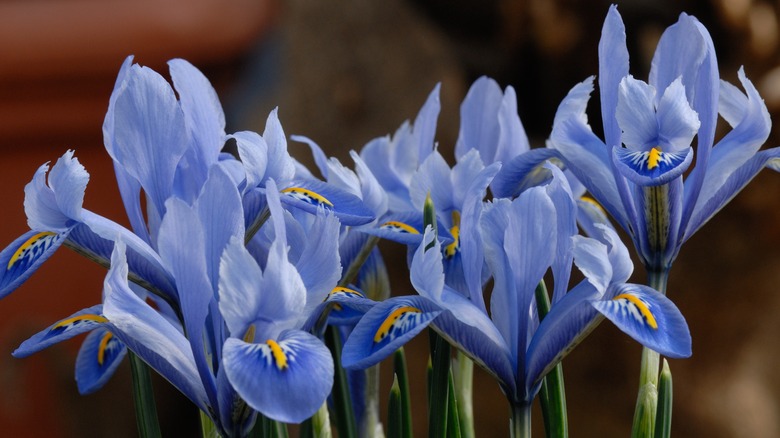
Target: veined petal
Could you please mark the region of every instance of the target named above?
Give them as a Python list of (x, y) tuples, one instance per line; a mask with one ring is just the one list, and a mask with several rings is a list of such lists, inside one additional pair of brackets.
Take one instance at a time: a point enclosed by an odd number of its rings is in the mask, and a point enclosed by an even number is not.
[(164, 78), (149, 68), (132, 65), (128, 71), (125, 86), (118, 91), (114, 107), (114, 140), (106, 144), (109, 153), (116, 162), (121, 163), (127, 172), (139, 181), (159, 213), (163, 215), (165, 200), (173, 194), (173, 183), (177, 165), (186, 151), (189, 143), (189, 135), (184, 122), (184, 116), (172, 88)]
[(361, 225), (374, 220), (373, 212), (366, 207), (359, 198), (324, 182), (313, 180), (295, 180), (280, 186), (282, 194), (282, 202), (310, 213), (316, 214), (318, 208), (324, 208), (333, 212), (344, 225)]
[(62, 233), (57, 233), (46, 231), (39, 232), (31, 230), (22, 235), (6, 247), (0, 254), (0, 298), (7, 296), (25, 281), (58, 249), (68, 236), (69, 231)]
[(363, 203), (378, 217), (386, 213), (388, 209), (388, 196), (376, 177), (367, 164), (363, 161), (362, 157), (354, 151), (350, 151), (350, 155), (355, 163), (355, 170), (361, 183), (361, 191)]
[(223, 364), (228, 378), (238, 394), (252, 407), (271, 419), (288, 423), (299, 423), (313, 415), (326, 399), (332, 388), (334, 368), (331, 353), (321, 341), (312, 335), (298, 330), (290, 330), (282, 333), (278, 339), (269, 339), (264, 342), (254, 344), (231, 338), (225, 342), (223, 350)]
[[(606, 145), (611, 148), (620, 144), (621, 130), (616, 117), (616, 109), (618, 105), (619, 82), (629, 74), (629, 56), (626, 44), (626, 36), (625, 27), (616, 5), (612, 5), (609, 10), (603, 26), (598, 50), (599, 62), (599, 86), (602, 116)], [(587, 184), (585, 184), (591, 192), (595, 194)], [(611, 205), (606, 208), (611, 211)]]
[(236, 141), (238, 151), (246, 176), (246, 183), (243, 190), (245, 193), (254, 188), (260, 186), (265, 177), (267, 169), (269, 157), (268, 145), (264, 139), (257, 133), (248, 131), (240, 131), (228, 136)]
[(658, 123), (656, 117), (654, 102), (656, 91), (651, 85), (627, 75), (620, 81), (616, 112), (615, 116), (622, 132), (621, 141), (632, 151), (658, 144), (659, 138)]
[(746, 105), (742, 110), (743, 114), (738, 124), (719, 141), (712, 150), (709, 163), (697, 202), (692, 215), (697, 216), (702, 206), (709, 202), (711, 198), (734, 172), (755, 155), (763, 143), (767, 140), (771, 127), (771, 121), (765, 104), (750, 80), (745, 75), (743, 67), (739, 71), (739, 78), (747, 93)]
[[(391, 213), (381, 218), (376, 228), (361, 228), (360, 231), (369, 234), (406, 245), (417, 245), (422, 241), (423, 237), (424, 225), (423, 216), (421, 211), (406, 211), (408, 212)], [(447, 244), (453, 241), (451, 234), (447, 230), (447, 226), (437, 219), (437, 229), (439, 233), (439, 238), (442, 243)]]
[(665, 90), (658, 105), (657, 110), (659, 137), (661, 144), (670, 146), (672, 151), (685, 149), (689, 147), (700, 126), (698, 116), (686, 99), (684, 85), (679, 77)]
[(441, 84), (437, 83), (429, 94), (425, 102), (419, 111), (415, 119), (412, 131), (413, 136), (418, 147), (418, 158), (419, 162), (423, 162), (434, 149), (434, 141), (436, 130), (437, 120), (440, 110), (440, 90)]
[(548, 181), (550, 177), (550, 172), (544, 168), (543, 164), (549, 160), (561, 162), (561, 155), (558, 150), (550, 148), (536, 148), (520, 154), (503, 164), (500, 170), (495, 177), (491, 184), (491, 188), (495, 196), (500, 197), (515, 197), (525, 190), (531, 187), (541, 185)]
[(225, 116), (217, 94), (210, 82), (199, 70), (187, 61), (182, 59), (173, 59), (168, 62), (171, 78), (180, 98), (180, 103), (185, 120), (196, 146), (198, 162), (202, 164), (207, 168), (216, 161), (225, 141)]
[(586, 278), (600, 294), (605, 293), (613, 277), (613, 271), (608, 256), (607, 246), (595, 239), (576, 235), (571, 237), (574, 243), (573, 248), (574, 261), (576, 265)]
[(339, 231), (340, 225), (335, 216), (321, 211), (317, 215), (311, 227), (308, 231), (308, 236), (300, 257), (295, 264), (307, 291), (307, 305), (310, 306), (326, 298), (341, 276), (342, 269), (339, 252)]
[(263, 138), (268, 146), (268, 162), (265, 176), (281, 183), (292, 179), (295, 173), (295, 168), (294, 163), (288, 152), (286, 137), (278, 117), (278, 109), (274, 109), (268, 116), (263, 134)]
[(117, 338), (171, 383), (193, 402), (197, 407), (205, 412), (210, 412), (208, 398), (196, 366), (190, 343), (178, 329), (173, 326), (161, 315), (144, 302), (129, 289), (127, 282), (127, 265), (124, 256), (124, 244), (117, 243), (112, 260), (112, 266), (104, 282), (105, 296), (103, 314), (110, 321), (109, 328)]
[(525, 382), (526, 388), (532, 388), (538, 384), (545, 375), (583, 339), (594, 329), (600, 320), (598, 312), (585, 302), (600, 295), (590, 282), (582, 281), (567, 293), (561, 300), (551, 307), (550, 311), (540, 323), (529, 344), (526, 359), (526, 369)]
[[(50, 231), (63, 232), (72, 226), (74, 222), (80, 219), (81, 210), (84, 193), (89, 176), (84, 168), (73, 155), (73, 151), (68, 151), (58, 160), (49, 173), (49, 185), (46, 184), (48, 163), (39, 167), (32, 180), (25, 187), (25, 195), (24, 206), (30, 228), (37, 231)], [(50, 185), (55, 182), (55, 186)]]
[(20, 358), (25, 357), (42, 350), (56, 343), (66, 340), (83, 333), (88, 332), (105, 325), (108, 321), (102, 314), (102, 305), (95, 306), (81, 310), (68, 317), (58, 321), (25, 341), (13, 352), (14, 357)]
[(262, 272), (256, 262), (246, 249), (241, 239), (234, 238), (228, 244), (221, 258), (219, 277), (219, 307), (230, 332), (234, 336), (241, 337), (257, 317), (257, 311), (260, 306), (260, 302), (265, 295), (259, 288), (262, 278)]
[(483, 161), (492, 163), (495, 159), (499, 136), (499, 128), (498, 111), (502, 104), (503, 93), (495, 80), (483, 76), (476, 80), (470, 88), (461, 105), (460, 112), (461, 119), (460, 130), (455, 150), (456, 159), (459, 159), (471, 149), (478, 149)]
[[(499, 134), (497, 147), (492, 162), (499, 162), (506, 163), (514, 157), (530, 150), (530, 145), (526, 132), (518, 115), (517, 106), (517, 97), (513, 86), (507, 86), (498, 113)], [(486, 164), (491, 164), (490, 158), (482, 157)]]
[[(549, 147), (558, 150), (566, 166), (587, 189), (625, 229), (629, 220), (627, 209), (624, 205), (618, 190), (611, 157), (611, 149), (594, 134), (587, 122), (587, 117), (585, 112), (590, 93), (594, 87), (592, 77), (572, 88), (557, 110)], [(614, 126), (618, 129), (616, 140), (619, 142), (619, 128), (615, 120)], [(614, 101), (617, 106), (617, 85), (616, 85)], [(606, 105), (602, 99), (602, 108)]]
[(443, 310), (431, 300), (421, 296), (402, 296), (391, 298), (379, 303), (369, 310), (357, 324), (344, 345), (342, 356), (342, 365), (348, 369), (364, 369), (381, 361), (418, 334), (434, 320)]
[(83, 395), (92, 393), (104, 386), (122, 362), (128, 350), (123, 343), (109, 331), (101, 327), (90, 332), (87, 336), (82, 345), (76, 360), (75, 373), (79, 393)]
[(664, 151), (659, 147), (654, 147), (646, 151), (617, 147), (613, 149), (614, 164), (621, 174), (638, 185), (645, 186), (655, 186), (664, 184), (682, 175), (693, 160), (693, 148), (689, 147), (676, 152)]
[(453, 187), (450, 180), (451, 169), (444, 159), (438, 151), (434, 151), (420, 165), (413, 177), (409, 186), (410, 197), (415, 210), (422, 211), (426, 196), (430, 195), (435, 207), (437, 211), (447, 211), (454, 208), (453, 201)]
[[(429, 225), (424, 235), (423, 240), (415, 251), (410, 268), (410, 277), (412, 285), (419, 294), (436, 302), (440, 302), (441, 296), (445, 282), (442, 260), (441, 245), (436, 238), (436, 234)], [(432, 244), (431, 248), (427, 248)]]
[(634, 284), (621, 284), (616, 286), (614, 290), (607, 299), (591, 301), (592, 306), (609, 319), (620, 329), (645, 346), (665, 356), (673, 358), (683, 358), (691, 356), (691, 338), (686, 321), (675, 305), (667, 297), (651, 288), (646, 286)]

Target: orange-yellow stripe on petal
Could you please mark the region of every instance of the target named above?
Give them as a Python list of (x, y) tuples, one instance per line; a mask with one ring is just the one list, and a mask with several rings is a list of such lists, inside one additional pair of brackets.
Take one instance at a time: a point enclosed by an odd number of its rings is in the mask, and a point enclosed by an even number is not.
[(14, 253), (10, 259), (7, 266), (7, 270), (11, 268), (19, 259), (23, 257), (26, 253), (34, 248), (41, 243), (43, 239), (50, 237), (48, 236), (53, 236), (57, 233), (47, 231), (38, 233), (32, 236), (19, 247)]
[(662, 150), (658, 147), (654, 147), (648, 152), (647, 165), (648, 169), (651, 170), (658, 166), (660, 161), (661, 157)]
[(613, 300), (616, 301), (622, 299), (624, 299), (628, 301), (636, 307), (644, 318), (649, 326), (654, 330), (658, 328), (657, 321), (648, 307), (642, 300), (635, 296), (630, 294), (621, 294), (614, 297)]
[(328, 199), (321, 195), (313, 191), (304, 188), (298, 187), (292, 187), (281, 190), (281, 193), (287, 194), (298, 199), (305, 201), (305, 202), (323, 204), (332, 207), (334, 206)]
[(273, 340), (269, 339), (266, 342), (270, 349), (274, 359), (276, 367), (280, 370), (284, 370), (288, 367), (288, 363), (287, 358), (283, 350), (279, 344)]
[(390, 331), (398, 320), (404, 315), (408, 313), (422, 313), (420, 309), (410, 306), (403, 306), (394, 310), (381, 324), (374, 337), (374, 342), (376, 343), (380, 342), (389, 335)]
[(105, 353), (108, 347), (110, 341), (113, 337), (113, 334), (111, 332), (107, 332), (102, 337), (98, 347), (98, 354), (97, 361), (98, 359), (98, 364), (102, 366), (104, 362), (105, 358)]
[(409, 225), (402, 222), (396, 221), (388, 221), (379, 226), (380, 229), (384, 229), (397, 230), (401, 232), (405, 232), (411, 234), (421, 234), (418, 230)]
[(65, 319), (60, 321), (51, 328), (54, 329), (63, 327), (68, 326), (81, 321), (91, 321), (97, 323), (107, 323), (108, 319), (100, 315), (92, 314), (85, 314)]

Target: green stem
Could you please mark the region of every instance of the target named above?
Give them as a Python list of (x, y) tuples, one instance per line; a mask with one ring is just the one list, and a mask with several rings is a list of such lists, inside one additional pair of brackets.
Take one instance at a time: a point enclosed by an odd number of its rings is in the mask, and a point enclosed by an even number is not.
[[(660, 356), (657, 352), (644, 347), (642, 353), (639, 387), (632, 429), (632, 438), (649, 438), (654, 436), (658, 395), (658, 384)], [(668, 271), (649, 272), (647, 284), (665, 295), (668, 277)]]
[(253, 222), (245, 231), (245, 244), (249, 242), (266, 221), (270, 218), (270, 211), (266, 206), (258, 216)]
[(139, 437), (146, 438), (157, 438), (161, 436), (154, 397), (151, 378), (151, 374), (147, 365), (136, 355), (132, 352), (128, 350), (128, 354), (130, 361), (133, 386), (133, 394)]
[(326, 343), (332, 354), (335, 366), (334, 383), (332, 394), (333, 398), (338, 436), (341, 438), (353, 438), (357, 436), (357, 429), (353, 411), (353, 406), (350, 392), (345, 370), (341, 365), (341, 361), (340, 356), (342, 347), (340, 335), (337, 329), (333, 326), (329, 326), (326, 331)]
[(200, 417), (201, 428), (202, 438), (220, 438), (220, 434), (219, 434), (215, 425), (211, 418), (203, 411), (199, 411)]
[(510, 438), (531, 438), (531, 404), (519, 404), (517, 405), (512, 405), (512, 417), (510, 423)]
[(451, 356), (451, 347), (440, 335), (431, 329), (429, 329), (430, 339), (432, 368), (429, 393), (429, 437), (438, 438), (447, 438), (449, 390), (448, 378), (450, 370)]
[(458, 410), (460, 421), (460, 430), (462, 438), (475, 438), (473, 407), (473, 372), (474, 364), (472, 360), (458, 349), (456, 356), (457, 356), (456, 365), (454, 369), (455, 387)]
[(672, 379), (672, 375), (667, 362), (664, 358), (659, 385), (659, 395), (657, 413), (655, 428), (655, 438), (670, 438), (671, 434), (672, 408), (672, 396), (673, 390)]
[(401, 346), (394, 354), (394, 372), (397, 379), (400, 393), (401, 421), (401, 436), (405, 438), (410, 438), (413, 436), (410, 389), (404, 349)]
[(448, 375), (448, 413), (447, 436), (451, 438), (460, 438), (462, 437), (460, 425), (461, 423), (458, 410), (458, 404), (455, 391), (453, 374), (451, 369)]
[[(539, 395), (546, 435), (549, 438), (564, 438), (568, 437), (568, 427), (566, 401), (563, 377), (562, 364), (560, 361), (543, 379)], [(549, 298), (545, 283), (541, 281), (535, 291), (537, 310), (540, 322), (546, 316), (550, 308)]]

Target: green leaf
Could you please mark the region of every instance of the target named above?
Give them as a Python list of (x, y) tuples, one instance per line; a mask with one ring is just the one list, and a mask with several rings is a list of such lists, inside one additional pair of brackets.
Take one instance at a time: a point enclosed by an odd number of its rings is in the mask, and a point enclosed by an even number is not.
[(142, 361), (139, 357), (129, 350), (128, 355), (130, 359), (131, 370), (133, 386), (133, 394), (139, 438), (157, 438), (161, 437), (153, 391), (150, 371), (146, 363)]
[(662, 369), (660, 376), (659, 385), (658, 403), (656, 416), (655, 431), (655, 438), (669, 438), (671, 435), (672, 409), (673, 399), (673, 388), (672, 375), (667, 361), (664, 358)]
[(413, 429), (410, 392), (408, 375), (404, 349), (401, 346), (394, 354), (394, 374), (397, 379), (400, 393), (401, 411), (401, 436), (404, 438), (412, 438), (413, 434)]

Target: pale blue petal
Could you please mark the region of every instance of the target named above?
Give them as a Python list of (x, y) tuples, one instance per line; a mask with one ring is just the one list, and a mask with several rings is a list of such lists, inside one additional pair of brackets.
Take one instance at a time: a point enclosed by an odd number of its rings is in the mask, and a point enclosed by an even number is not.
[(325, 299), (341, 277), (342, 267), (339, 254), (339, 233), (340, 225), (335, 216), (322, 212), (317, 215), (312, 226), (307, 232), (305, 245), (302, 245), (302, 252), (300, 258), (295, 262), (295, 266), (299, 273), (307, 291), (307, 307), (311, 307)]
[(607, 246), (593, 238), (589, 238), (577, 235), (572, 237), (574, 243), (573, 248), (574, 261), (579, 270), (583, 273), (587, 280), (601, 294), (605, 293), (612, 279), (613, 275), (612, 267), (609, 260)]
[[(440, 302), (441, 296), (445, 281), (442, 260), (441, 245), (436, 238), (436, 234), (430, 226), (427, 227), (423, 240), (416, 250), (410, 268), (410, 279), (413, 286), (419, 294), (436, 302)], [(432, 244), (431, 248), (427, 248)]]
[(526, 366), (525, 384), (527, 388), (532, 388), (567, 354), (594, 329), (600, 320), (598, 312), (585, 302), (600, 295), (590, 282), (582, 281), (567, 293), (559, 302), (552, 306), (550, 311), (540, 323), (528, 347)]
[[(480, 174), (485, 168), (485, 166), (480, 158), (478, 151), (472, 150), (461, 157), (459, 161), (453, 166), (450, 176), (451, 186), (450, 193), (452, 208), (462, 211), (465, 200), (472, 190), (480, 193), (482, 198), (485, 194), (485, 190), (500, 167), (500, 163), (494, 167), (489, 176)], [(440, 209), (434, 198), (434, 204), (439, 211), (447, 211), (447, 208), (441, 207)]]
[(557, 234), (555, 256), (551, 267), (554, 279), (554, 285), (552, 299), (553, 304), (559, 300), (566, 292), (569, 282), (573, 257), (571, 249), (572, 241), (566, 237), (576, 235), (578, 231), (576, 216), (577, 208), (568, 181), (561, 170), (549, 163), (544, 165), (553, 177), (546, 187), (547, 192), (556, 207), (556, 236)]
[(149, 231), (142, 209), (141, 200), (141, 185), (133, 176), (128, 173), (120, 163), (112, 160), (117, 183), (126, 213), (133, 231), (137, 235), (148, 244), (151, 245), (152, 240)]
[(697, 202), (697, 206), (693, 209), (693, 216), (698, 216), (702, 206), (707, 204), (714, 195), (733, 173), (746, 162), (753, 157), (768, 137), (771, 129), (771, 120), (764, 102), (753, 85), (746, 77), (742, 68), (739, 72), (739, 77), (747, 93), (746, 107), (742, 109), (743, 116), (732, 131), (728, 132), (713, 148), (708, 167)]
[(291, 140), (307, 144), (311, 150), (314, 161), (323, 178), (329, 181), (328, 163), (328, 159), (327, 157), (319, 145), (308, 137), (300, 135), (290, 135)]
[(58, 160), (49, 173), (48, 180), (50, 186), (55, 195), (58, 209), (69, 218), (79, 220), (86, 188), (89, 179), (89, 175), (85, 169), (73, 155), (73, 151), (69, 150)]
[(196, 146), (198, 163), (208, 168), (216, 161), (225, 141), (225, 116), (218, 95), (209, 81), (199, 70), (187, 61), (182, 59), (172, 59), (168, 63), (172, 80), (180, 99), (180, 104), (188, 127)]
[(679, 18), (678, 22), (666, 29), (659, 40), (652, 62), (648, 81), (658, 90), (664, 90), (680, 77), (689, 101), (692, 101), (697, 90), (696, 86), (697, 76), (707, 54), (707, 48), (701, 33), (697, 27), (695, 18), (683, 13)]
[(635, 79), (631, 76), (627, 76), (620, 81), (616, 112), (615, 116), (622, 131), (622, 143), (632, 151), (657, 146), (659, 141), (658, 123), (656, 118), (654, 101), (656, 90), (645, 82)]
[(330, 352), (320, 340), (309, 334), (301, 331), (286, 331), (276, 340), (271, 339), (257, 344), (251, 344), (232, 338), (227, 340), (224, 346), (223, 363), (228, 378), (238, 394), (254, 409), (274, 420), (289, 423), (299, 423), (312, 416), (325, 401), (331, 390), (333, 382), (334, 365)]
[(10, 244), (0, 252), (0, 298), (7, 296), (29, 278), (60, 246), (68, 238), (69, 231), (61, 234), (49, 232), (28, 231)]
[[(718, 104), (718, 112), (729, 125), (733, 128), (737, 126), (743, 119), (750, 108), (748, 97), (736, 86), (721, 79), (720, 84), (720, 92)], [(744, 69), (740, 67), (740, 72)]]
[(681, 243), (687, 240), (751, 181), (764, 167), (768, 167), (776, 171), (780, 171), (780, 148), (776, 147), (766, 150), (761, 150), (745, 163), (733, 172), (729, 176), (705, 202), (697, 206), (696, 213), (691, 219), (681, 239)]
[(483, 162), (492, 163), (495, 159), (499, 138), (499, 128), (498, 111), (502, 104), (503, 95), (499, 86), (494, 80), (483, 76), (476, 80), (470, 88), (460, 108), (461, 121), (459, 134), (455, 149), (455, 155), (458, 160), (471, 149), (476, 149), (480, 152)]
[(416, 116), (413, 127), (413, 135), (418, 146), (418, 161), (423, 162), (434, 149), (434, 140), (436, 131), (437, 119), (441, 108), (440, 97), (439, 98), (441, 84), (437, 83), (434, 88), (428, 96), (425, 102)]
[(200, 378), (189, 342), (182, 333), (129, 289), (127, 282), (127, 267), (124, 257), (124, 249), (121, 244), (117, 244), (112, 261), (112, 266), (104, 283), (105, 297), (103, 313), (110, 321), (110, 329), (123, 343), (191, 400), (200, 409), (209, 412), (206, 392)]
[(266, 174), (268, 163), (268, 147), (264, 139), (258, 133), (247, 131), (240, 131), (227, 137), (235, 139), (239, 155), (245, 171), (246, 181), (244, 193), (256, 187), (260, 186)]
[(664, 295), (647, 286), (634, 284), (619, 284), (607, 299), (590, 301), (592, 305), (624, 332), (645, 346), (665, 356), (673, 358), (685, 358), (691, 355), (691, 338), (686, 321), (675, 305)]
[[(658, 152), (648, 151), (637, 151), (626, 148), (613, 148), (613, 155), (615, 166), (620, 173), (629, 180), (640, 186), (656, 186), (665, 184), (681, 176), (689, 167), (693, 159), (693, 148), (689, 147), (677, 152)], [(642, 210), (637, 206), (638, 211)]]
[(262, 273), (258, 265), (243, 245), (243, 239), (233, 238), (227, 246), (221, 258), (219, 281), (219, 309), (232, 336), (241, 338), (257, 317), (257, 313), (262, 299), (276, 291), (262, 291), (259, 287), (262, 281)]
[[(498, 113), (499, 134), (497, 147), (493, 158), (493, 162), (499, 162), (506, 163), (513, 158), (530, 150), (530, 144), (525, 130), (518, 115), (517, 106), (517, 97), (513, 86), (507, 86)], [(491, 161), (486, 161), (490, 165)]]
[(450, 177), (451, 169), (444, 159), (438, 151), (433, 151), (421, 165), (413, 177), (409, 186), (409, 192), (411, 200), (415, 210), (422, 211), (426, 197), (430, 194), (432, 200), (437, 211), (442, 212), (448, 211), (454, 208), (453, 201), (453, 187)]
[[(359, 155), (365, 164), (377, 180), (382, 188), (386, 193), (388, 200), (387, 206), (390, 211), (405, 211), (412, 208), (407, 185), (391, 165), (392, 159), (392, 144), (389, 137), (385, 136), (374, 139), (365, 145), (361, 150)], [(415, 170), (418, 164), (414, 162)]]
[(80, 334), (88, 332), (105, 325), (108, 321), (102, 314), (102, 305), (97, 305), (79, 311), (53, 324), (25, 341), (13, 352), (13, 356), (19, 358), (25, 357), (42, 350), (52, 345), (71, 338)]
[(280, 183), (279, 187), (283, 194), (281, 198), (284, 203), (315, 215), (319, 208), (324, 208), (333, 212), (343, 225), (361, 225), (374, 221), (374, 213), (368, 209), (358, 197), (321, 181), (311, 180), (297, 180), (284, 183)]
[[(550, 146), (558, 151), (567, 167), (587, 189), (621, 225), (627, 228), (629, 217), (618, 190), (614, 175), (610, 149), (592, 132), (588, 124), (585, 111), (593, 83), (593, 77), (575, 86), (561, 103), (556, 114), (552, 133), (550, 139)], [(615, 126), (618, 130), (616, 139), (619, 143), (619, 127), (615, 120)], [(617, 106), (617, 81), (614, 101)], [(602, 99), (602, 107), (605, 105)]]
[(211, 282), (212, 290), (216, 292), (217, 288), (220, 258), (229, 240), (233, 237), (243, 238), (245, 234), (243, 210), (241, 198), (237, 188), (228, 174), (219, 166), (212, 166), (209, 175), (197, 200), (195, 205), (204, 234), (205, 259), (208, 277)]
[(378, 180), (369, 167), (356, 152), (350, 150), (350, 154), (355, 164), (355, 170), (361, 182), (361, 191), (363, 203), (374, 213), (376, 217), (380, 217), (388, 211), (388, 197)]
[(268, 161), (266, 173), (266, 178), (271, 178), (280, 183), (292, 179), (295, 173), (295, 167), (293, 161), (288, 153), (286, 137), (277, 114), (278, 110), (274, 109), (268, 116), (263, 134), (263, 138), (268, 146)]
[(46, 183), (46, 175), (48, 168), (48, 164), (44, 164), (38, 168), (33, 178), (25, 187), (25, 194), (24, 207), (27, 218), (28, 225), (32, 230), (39, 231), (45, 231), (64, 232), (70, 228), (73, 224), (73, 220), (64, 214), (59, 208), (57, 204), (57, 196), (54, 192)]
[(507, 162), (503, 164), (500, 170), (491, 184), (491, 189), (495, 197), (516, 197), (522, 192), (530, 187), (541, 185), (547, 182), (550, 177), (550, 172), (544, 168), (543, 164), (549, 160), (561, 160), (561, 154), (558, 150), (549, 148), (536, 148), (516, 156)]
[[(609, 10), (603, 26), (598, 50), (599, 62), (599, 86), (602, 118), (606, 145), (610, 148), (621, 144), (621, 128), (616, 117), (616, 111), (618, 104), (619, 83), (629, 74), (629, 56), (626, 44), (626, 38), (625, 27), (616, 5), (612, 5)], [(590, 192), (595, 194), (591, 188), (583, 181)], [(611, 205), (606, 208), (612, 212)], [(597, 195), (597, 199), (603, 199)]]
[(127, 352), (127, 347), (110, 332), (103, 328), (97, 328), (88, 334), (83, 343), (76, 359), (75, 376), (80, 395), (84, 395), (92, 393), (103, 387), (107, 381), (111, 378), (122, 362)]
[(671, 151), (676, 151), (685, 149), (691, 146), (692, 141), (697, 132), (700, 125), (697, 114), (690, 106), (685, 96), (685, 90), (679, 77), (665, 90), (657, 107), (658, 126), (660, 139), (664, 146), (668, 145), (671, 146)]
[(403, 296), (389, 299), (379, 303), (366, 313), (354, 329), (345, 343), (342, 352), (342, 365), (348, 369), (364, 369), (377, 363), (387, 357), (419, 333), (433, 321), (443, 310), (427, 298), (420, 296)]

